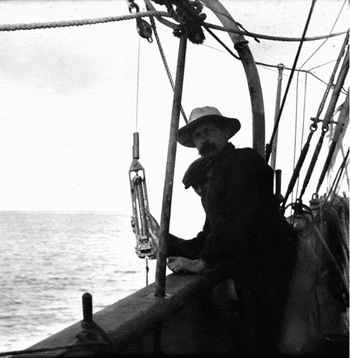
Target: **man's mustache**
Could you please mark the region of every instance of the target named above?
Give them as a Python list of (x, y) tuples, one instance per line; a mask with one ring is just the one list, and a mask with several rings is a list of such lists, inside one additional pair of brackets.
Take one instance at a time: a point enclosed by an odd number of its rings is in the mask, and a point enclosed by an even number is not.
[(215, 144), (207, 142), (206, 142), (202, 144), (198, 151), (200, 155), (204, 155), (209, 152), (211, 152), (211, 151), (216, 149), (216, 148)]

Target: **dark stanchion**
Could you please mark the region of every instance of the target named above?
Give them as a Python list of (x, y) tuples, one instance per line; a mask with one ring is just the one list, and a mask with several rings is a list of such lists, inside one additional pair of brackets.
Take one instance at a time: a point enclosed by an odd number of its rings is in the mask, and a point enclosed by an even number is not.
[(89, 293), (84, 293), (82, 296), (83, 317), (83, 321), (87, 323), (92, 323), (93, 321), (93, 316), (92, 299), (92, 295)]

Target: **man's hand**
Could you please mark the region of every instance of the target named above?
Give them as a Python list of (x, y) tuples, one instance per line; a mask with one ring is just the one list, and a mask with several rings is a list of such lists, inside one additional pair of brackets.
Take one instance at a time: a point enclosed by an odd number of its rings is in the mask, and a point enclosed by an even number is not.
[(146, 217), (149, 229), (152, 233), (158, 236), (159, 235), (159, 231), (160, 227), (158, 223), (154, 217), (153, 217), (149, 211), (146, 211)]
[(171, 270), (175, 273), (182, 273), (186, 272), (195, 273), (202, 273), (206, 268), (206, 264), (203, 260), (199, 259), (193, 260), (182, 257), (169, 257), (167, 261), (167, 265), (170, 270)]
[[(158, 235), (159, 231), (159, 226), (157, 222), (152, 215), (148, 212), (147, 213), (147, 221), (149, 229), (149, 235), (152, 243), (153, 249), (153, 254), (147, 257), (150, 259), (156, 259), (159, 246), (159, 239)], [(136, 224), (134, 216), (131, 216), (131, 224), (132, 230), (135, 234), (135, 228)], [(136, 246), (135, 248), (135, 252), (138, 256), (138, 251)]]
[(134, 216), (131, 216), (131, 224), (132, 230), (135, 234), (135, 225), (136, 225)]

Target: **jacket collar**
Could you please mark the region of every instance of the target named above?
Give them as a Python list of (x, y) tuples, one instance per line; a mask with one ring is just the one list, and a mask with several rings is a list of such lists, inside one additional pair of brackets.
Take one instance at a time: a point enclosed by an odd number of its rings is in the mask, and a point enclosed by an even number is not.
[(235, 146), (232, 143), (228, 142), (227, 144), (219, 154), (212, 159), (213, 162), (222, 162), (225, 157), (227, 156), (227, 154), (235, 150)]

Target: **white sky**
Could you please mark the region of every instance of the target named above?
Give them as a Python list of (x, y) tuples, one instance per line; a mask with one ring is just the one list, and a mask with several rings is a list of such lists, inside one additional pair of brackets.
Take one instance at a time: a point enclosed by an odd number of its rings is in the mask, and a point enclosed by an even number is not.
[[(131, 214), (128, 172), (131, 161), (132, 134), (136, 127), (136, 97), (138, 81), (138, 127), (141, 143), (141, 164), (145, 166), (151, 210), (157, 218), (160, 214), (172, 101), (172, 94), (155, 41), (151, 44), (141, 38), (139, 42), (134, 20), (89, 26), (28, 31), (0, 32), (1, 49), (0, 68), (0, 210), (111, 210), (126, 214)], [(248, 91), (242, 66), (206, 34), (207, 39), (204, 46), (188, 44), (183, 103), (187, 117), (194, 106), (215, 105), (225, 115), (238, 117), (242, 123), (242, 129), (231, 141), (239, 147), (251, 145), (251, 115)], [(307, 0), (272, 0), (266, 1), (223, 1), (235, 19), (251, 32), (280, 36), (301, 37), (311, 2)], [(123, 15), (128, 13), (126, 1), (52, 1), (6, 1), (0, 1), (0, 24), (7, 24), (69, 20)], [(180, 231), (185, 229), (181, 223), (201, 211), (198, 199), (192, 192), (184, 190), (181, 181), (185, 169), (197, 156), (196, 151), (178, 146), (173, 202), (174, 221)], [(284, 170), (283, 187), (284, 193), (292, 170), (296, 90), (294, 80), (290, 100), (282, 118), (279, 142), (284, 145), (276, 166)], [(298, 44), (263, 41), (257, 43), (249, 39), (251, 49), (256, 60), (276, 65), (281, 62), (292, 67)], [(324, 35), (329, 33), (344, 2), (340, 0), (318, 0), (307, 36)], [(275, 103), (277, 71), (259, 67), (264, 94), (266, 115), (266, 143), (270, 140)], [(308, 69), (336, 59), (343, 37), (329, 40), (303, 68)], [(158, 29), (171, 72), (175, 75), (178, 42), (169, 29), (158, 23)], [(319, 81), (309, 78), (308, 101), (306, 120), (315, 115), (324, 90)], [(303, 63), (323, 41), (305, 44), (299, 64)], [(345, 31), (348, 25), (347, 9), (339, 19), (334, 32)], [(327, 82), (333, 67), (333, 63), (314, 71)], [(226, 35), (219, 32), (219, 37), (232, 47)], [(209, 22), (219, 22), (206, 10)], [(301, 75), (299, 92), (303, 93), (304, 80)], [(139, 44), (140, 48), (139, 81), (137, 76)], [(284, 72), (284, 89), (288, 79), (289, 72)], [(194, 223), (194, 234), (198, 229), (198, 223)], [(193, 221), (202, 222), (197, 214)], [(319, 134), (315, 134), (314, 143), (318, 140)]]

